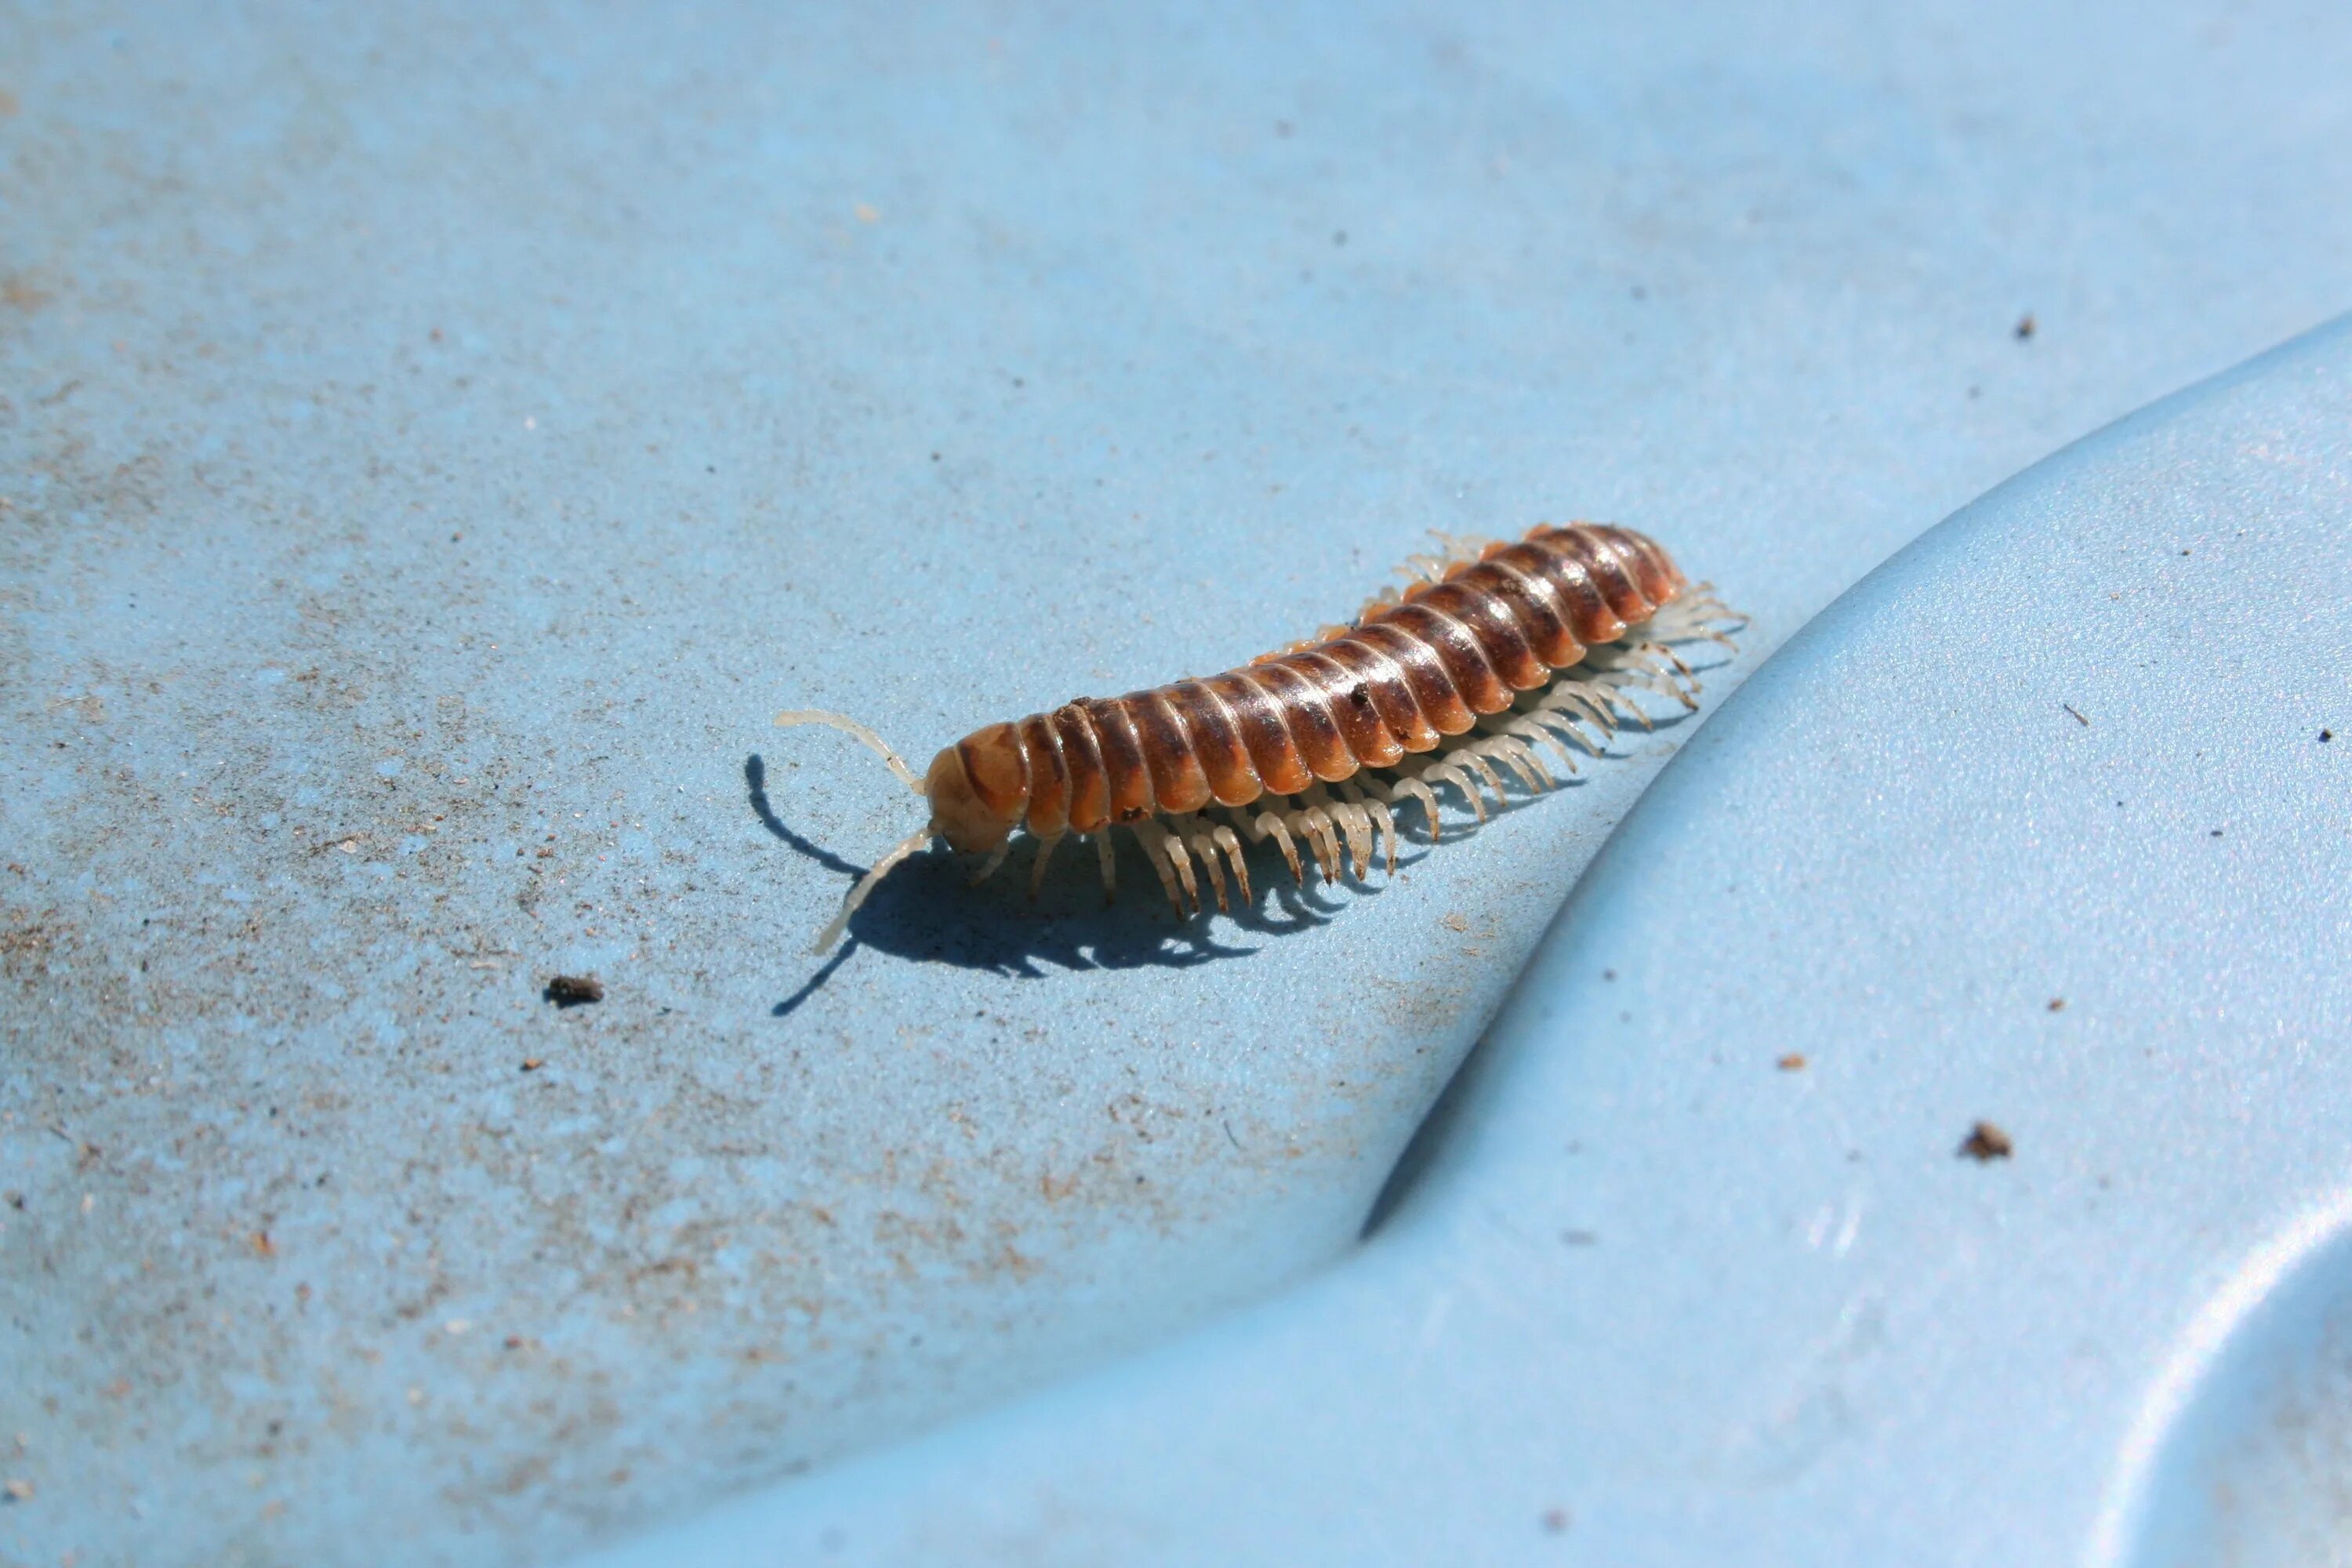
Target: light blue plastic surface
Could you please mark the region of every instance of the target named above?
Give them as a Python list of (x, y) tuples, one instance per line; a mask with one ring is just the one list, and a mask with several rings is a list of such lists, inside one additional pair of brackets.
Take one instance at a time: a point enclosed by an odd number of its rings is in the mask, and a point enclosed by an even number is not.
[[(1363, 1255), (1320, 1281), (1136, 1364), (598, 1560), (601, 1564), (963, 1562), (2077, 1563), (2124, 1565), (2332, 1561), (2343, 1550), (2348, 1132), (2352, 1132), (2352, 752), (2317, 737), (2352, 706), (2352, 321), (2161, 405), (2035, 467), (1903, 552), (1781, 649), (1658, 780), (1582, 879), (1438, 1119), (1418, 1173)], [(2012, 1138), (2010, 1158), (1969, 1161), (1958, 1145), (1987, 1117)]]
[[(1234, 661), (1349, 610), (1432, 528), (1489, 532), (1581, 514), (1644, 528), (1759, 618), (1717, 695), (1890, 552), (2062, 442), (2341, 310), (2352, 239), (2352, 26), (2337, 7), (1436, 13), (1129, 7), (1079, 27), (1023, 14), (65, 6), (0, 15), (0, 1555), (33, 1563), (544, 1561), (626, 1536), (625, 1561), (1836, 1561), (2135, 1558), (2141, 1479), (2177, 1473), (2303, 1498), (2283, 1420), (2331, 1384), (2342, 988), (2346, 728), (2341, 329), (2000, 490), (1840, 606), (1727, 709), (1413, 863), (1393, 887), (1180, 930), (1141, 896), (1102, 912), (1073, 857), (1036, 910), (931, 863), (895, 880), (837, 965), (801, 956), (848, 874), (906, 827), (907, 796), (839, 737), (767, 727), (782, 707), (845, 708), (919, 752), (984, 720)], [(1675, 747), (1699, 739), (1584, 886), (1381, 1236), (1349, 1258), (1374, 1194), (1594, 851)], [(2293, 1558), (2325, 1508), (2212, 1515), (2184, 1481), (2170, 1537)], [(2016, 1159), (1979, 1168), (1950, 1152), (1976, 1115), (2017, 1134)], [(608, 997), (559, 1015), (540, 986), (588, 969)]]

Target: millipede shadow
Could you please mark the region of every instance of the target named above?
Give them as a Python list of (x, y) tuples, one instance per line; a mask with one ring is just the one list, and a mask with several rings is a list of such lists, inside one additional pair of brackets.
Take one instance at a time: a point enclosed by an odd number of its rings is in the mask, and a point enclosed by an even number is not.
[[(1027, 978), (1043, 978), (1053, 970), (1182, 968), (1254, 954), (1264, 944), (1236, 945), (1216, 940), (1205, 915), (1176, 917), (1134, 842), (1118, 847), (1118, 898), (1106, 905), (1091, 846), (1066, 844), (1049, 866), (1035, 900), (1025, 894), (1034, 848), (1017, 853), (992, 880), (974, 888), (963, 859), (935, 845), (879, 882), (850, 922), (845, 942), (801, 986), (772, 1009), (780, 1017), (797, 1010), (861, 947), (901, 957)], [(1349, 876), (1334, 886), (1310, 862), (1305, 884), (1295, 882), (1269, 846), (1248, 850), (1254, 897), (1244, 905), (1233, 887), (1224, 921), (1248, 937), (1280, 938), (1325, 925), (1351, 902), (1380, 896), (1387, 879), (1380, 866), (1363, 881)], [(815, 864), (854, 881), (866, 868), (799, 836), (777, 816), (766, 793), (764, 761), (752, 753), (743, 766), (750, 804), (767, 831)], [(1396, 869), (1410, 870), (1430, 853), (1432, 839), (1417, 807), (1397, 811), (1401, 843)], [(1584, 782), (1589, 768), (1537, 793), (1512, 779), (1500, 804), (1487, 800), (1486, 816), (1496, 820)], [(1444, 837), (1476, 832), (1475, 818), (1449, 800)], [(1671, 730), (1683, 715), (1657, 719), (1656, 730)], [(1204, 878), (1201, 893), (1214, 907)]]

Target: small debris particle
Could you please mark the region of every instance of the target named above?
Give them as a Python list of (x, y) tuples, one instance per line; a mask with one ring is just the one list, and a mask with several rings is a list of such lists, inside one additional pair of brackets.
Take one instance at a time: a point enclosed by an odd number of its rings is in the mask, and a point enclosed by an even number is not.
[(2076, 709), (2070, 703), (2062, 703), (2062, 707), (2080, 723), (2085, 727), (2089, 727), (2090, 721), (2085, 715)]
[(2319, 742), (2326, 743), (2332, 742), (2333, 738), (2332, 731), (2328, 729), (2322, 729), (2319, 733), (2318, 738)]
[(1612, 969), (1604, 969), (1601, 977), (1606, 982), (1612, 982), (1617, 978), (1616, 972)]
[(1332, 242), (1335, 247), (1344, 247), (1348, 242), (1349, 237), (1346, 230), (1339, 230), (1334, 233)]
[(267, 1230), (257, 1230), (250, 1234), (248, 1243), (255, 1254), (262, 1258), (273, 1258), (278, 1254), (275, 1245)]
[(2020, 318), (2013, 329), (2013, 335), (2020, 342), (2030, 341), (2035, 334), (2038, 323), (2032, 311), (2028, 311)]
[(1458, 912), (1450, 912), (1443, 918), (1441, 922), (1445, 928), (1457, 932), (1468, 931), (1469, 923), (1465, 916)]
[(535, 1071), (544, 1065), (543, 1058), (527, 1058), (520, 1062), (520, 1070), (526, 1073)]
[(875, 207), (868, 204), (861, 202), (856, 205), (854, 209), (855, 215), (859, 222), (871, 225), (879, 221), (880, 214)]
[(470, 1330), (471, 1325), (469, 1321), (462, 1318), (454, 1318), (445, 1321), (444, 1331), (450, 1336), (463, 1335)]
[(1596, 1232), (1585, 1229), (1568, 1229), (1560, 1233), (1562, 1243), (1572, 1246), (1589, 1246), (1597, 1245), (1599, 1238)]
[(1542, 1526), (1548, 1533), (1557, 1534), (1564, 1533), (1570, 1527), (1573, 1518), (1568, 1509), (1554, 1506), (1542, 1515)]
[(36, 1489), (30, 1480), (20, 1478), (11, 1478), (5, 1482), (5, 1495), (13, 1501), (28, 1501), (35, 1496)]
[(573, 976), (559, 974), (550, 980), (544, 990), (544, 997), (562, 1007), (601, 1002), (605, 994), (602, 982), (594, 976)]
[(2011, 1157), (2013, 1152), (2013, 1143), (2009, 1134), (1994, 1123), (1982, 1120), (1976, 1121), (1957, 1152), (1960, 1156), (1984, 1163)]
[(1777, 1058), (1776, 1066), (1782, 1071), (1790, 1072), (1804, 1070), (1808, 1064), (1808, 1058), (1802, 1053), (1787, 1053)]
[(2052, 998), (2047, 1005), (2047, 1010), (2053, 1014), (2063, 1011), (2067, 1004), (2063, 997)]
[(2218, 838), (2224, 836), (2224, 830), (2218, 827), (2210, 831), (2210, 836)]

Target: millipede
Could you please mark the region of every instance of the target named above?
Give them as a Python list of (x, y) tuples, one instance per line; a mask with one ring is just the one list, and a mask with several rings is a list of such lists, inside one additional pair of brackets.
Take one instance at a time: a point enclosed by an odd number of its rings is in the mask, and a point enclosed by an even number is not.
[(778, 714), (777, 725), (824, 724), (858, 739), (929, 805), (929, 821), (873, 863), (812, 946), (827, 952), (883, 877), (935, 838), (983, 861), (971, 881), (982, 882), (1006, 862), (1020, 828), (1037, 842), (1029, 887), (1034, 897), (1056, 846), (1072, 834), (1093, 841), (1107, 898), (1116, 894), (1115, 827), (1136, 835), (1180, 919), (1204, 912), (1201, 880), (1226, 910), (1228, 868), (1244, 908), (1255, 902), (1244, 844), (1273, 843), (1302, 888), (1301, 842), (1326, 881), (1365, 880), (1385, 845), (1385, 875), (1395, 873), (1399, 833), (1391, 805), (1418, 805), (1433, 844), (1442, 833), (1438, 786), (1451, 787), (1483, 825), (1486, 792), (1503, 804), (1502, 769), (1536, 793), (1555, 783), (1537, 746), (1546, 745), (1573, 774), (1579, 752), (1600, 757), (1622, 720), (1652, 723), (1631, 693), (1647, 689), (1695, 710), (1700, 684), (1676, 647), (1706, 640), (1729, 647), (1746, 622), (1703, 583), (1692, 586), (1666, 551), (1644, 535), (1612, 525), (1538, 525), (1517, 542), (1440, 538), (1441, 553), (1415, 555), (1400, 571), (1407, 584), (1381, 592), (1352, 619), (1211, 679), (1188, 679), (1108, 700), (1082, 697), (1015, 721), (989, 724), (940, 751), (920, 778), (874, 730), (839, 712), (802, 710)]

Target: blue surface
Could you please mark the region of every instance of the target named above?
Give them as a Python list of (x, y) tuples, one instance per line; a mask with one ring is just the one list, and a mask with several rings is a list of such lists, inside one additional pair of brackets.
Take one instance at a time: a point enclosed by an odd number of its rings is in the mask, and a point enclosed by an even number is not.
[[(2352, 1240), (2352, 748), (2318, 740), (2352, 712), (2352, 321), (2345, 321), (2069, 448), (1948, 521), (1839, 601), (1750, 680), (1661, 777), (1582, 879), (1431, 1131), (1432, 1152), (1362, 1255), (1321, 1281), (1140, 1363), (656, 1538), (599, 1563), (1158, 1562), (2086, 1563), (2327, 1562), (2343, 1550), (2345, 1247)], [(1963, 1159), (1959, 1143), (1982, 1117), (2011, 1135), (2008, 1159)]]
[[(0, 1474), (31, 1494), (0, 1508), (0, 1553), (37, 1562), (551, 1560), (1121, 1359), (1348, 1258), (1375, 1193), (1599, 845), (1690, 724), (1411, 866), (1392, 889), (1179, 931), (1139, 898), (1103, 914), (1075, 857), (1036, 910), (937, 866), (898, 880), (837, 966), (800, 956), (855, 868), (898, 836), (904, 795), (840, 738), (769, 728), (782, 707), (847, 709), (917, 752), (988, 719), (1237, 660), (1350, 609), (1431, 528), (1492, 532), (1578, 513), (1643, 528), (1759, 618), (1719, 695), (1844, 588), (1938, 519), (2070, 438), (2340, 310), (2352, 241), (2352, 27), (2340, 6), (1498, 11), (1123, 7), (1081, 29), (1025, 12), (74, 5), (0, 12)], [(1366, 1473), (1353, 1503), (1446, 1504), (1443, 1469)], [(1715, 1188), (1706, 1130), (1685, 1130), (1668, 1195)], [(1313, 1529), (1273, 1499), (1229, 1526), (1271, 1546)], [(1143, 1508), (1138, 1542), (1181, 1555), (1198, 1520)], [(558, 1015), (540, 986), (591, 969), (607, 1000)], [(1657, 1414), (1619, 1446), (1654, 1453), (1680, 1373), (1663, 1358)], [(1475, 1400), (1432, 1391), (1413, 1419), (1450, 1433)], [(1221, 1397), (1279, 1413), (1304, 1396), (1277, 1382)], [(1012, 1486), (1003, 1556), (1044, 1516)], [(1334, 1409), (1328, 1475), (1370, 1423)], [(823, 1540), (826, 1489), (784, 1507)], [(1681, 1289), (1720, 1277), (1681, 1253)]]

